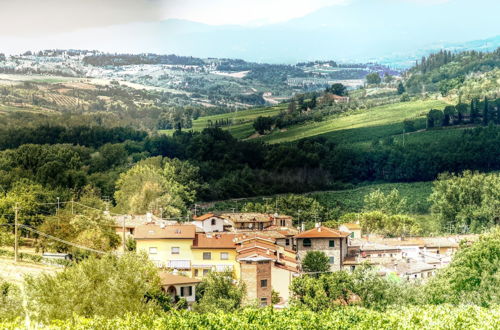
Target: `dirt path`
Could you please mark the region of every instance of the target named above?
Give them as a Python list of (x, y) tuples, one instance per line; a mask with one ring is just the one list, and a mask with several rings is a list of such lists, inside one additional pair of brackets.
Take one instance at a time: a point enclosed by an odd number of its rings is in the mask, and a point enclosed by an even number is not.
[(46, 273), (53, 273), (61, 269), (60, 268), (52, 266), (28, 262), (20, 262), (16, 263), (10, 258), (0, 257), (0, 279), (18, 284), (22, 284), (25, 275), (38, 275)]

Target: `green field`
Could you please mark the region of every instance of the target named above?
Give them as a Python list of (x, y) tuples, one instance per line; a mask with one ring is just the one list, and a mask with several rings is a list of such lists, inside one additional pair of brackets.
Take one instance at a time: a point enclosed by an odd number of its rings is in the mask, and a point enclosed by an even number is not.
[(443, 109), (448, 103), (440, 100), (426, 100), (392, 104), (376, 107), (366, 110), (361, 110), (356, 113), (351, 115), (318, 122), (308, 123), (288, 128), (286, 131), (273, 133), (263, 137), (264, 140), (270, 143), (278, 143), (291, 141), (320, 135), (340, 141), (345, 142), (362, 142), (397, 134), (402, 132), (402, 123), (405, 118), (423, 118), (431, 108)]
[[(243, 110), (239, 110), (234, 112), (209, 116), (201, 117), (193, 121), (193, 125), (192, 130), (197, 131), (202, 131), (203, 129), (208, 127), (211, 121), (214, 125), (216, 121), (230, 119), (233, 125), (222, 127), (222, 128), (230, 131), (233, 136), (240, 139), (249, 138), (255, 131), (252, 125), (255, 119), (260, 116), (273, 116), (278, 114), (287, 107), (287, 104), (282, 104), (276, 106)], [(172, 134), (175, 130), (163, 130), (162, 132), (166, 134)]]

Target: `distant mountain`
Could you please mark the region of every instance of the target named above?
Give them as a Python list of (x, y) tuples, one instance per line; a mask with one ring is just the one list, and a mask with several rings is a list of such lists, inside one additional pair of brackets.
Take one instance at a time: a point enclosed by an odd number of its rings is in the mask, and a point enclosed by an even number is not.
[[(334, 59), (338, 61), (353, 62), (381, 61), (386, 64), (404, 66), (421, 56), (442, 48), (462, 49), (491, 49), (500, 46), (500, 21), (497, 16), (500, 11), (500, 0), (486, 8), (481, 7), (481, 1), (456, 0), (430, 5), (409, 1), (379, 0), (352, 0), (349, 4), (327, 7), (305, 16), (285, 22), (261, 26), (245, 26), (229, 25), (215, 26), (175, 19), (154, 23), (138, 23), (58, 35), (44, 40), (27, 40), (17, 41), (16, 45), (25, 49), (57, 47), (97, 49), (110, 52), (147, 52), (164, 53), (202, 57), (241, 58), (249, 61), (275, 63), (293, 63), (301, 61)], [(0, 44), (14, 45), (13, 39)]]

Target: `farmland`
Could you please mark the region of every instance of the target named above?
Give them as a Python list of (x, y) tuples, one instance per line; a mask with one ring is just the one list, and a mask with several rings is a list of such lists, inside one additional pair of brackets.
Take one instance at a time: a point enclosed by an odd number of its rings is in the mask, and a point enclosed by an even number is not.
[(381, 106), (366, 110), (360, 110), (350, 115), (318, 122), (308, 123), (292, 127), (285, 131), (275, 132), (262, 138), (265, 142), (274, 143), (288, 142), (299, 139), (321, 135), (339, 141), (360, 142), (397, 134), (402, 133), (402, 121), (407, 118), (424, 118), (429, 109), (434, 108), (442, 109), (447, 103), (440, 100), (424, 100), (403, 103), (399, 103)]

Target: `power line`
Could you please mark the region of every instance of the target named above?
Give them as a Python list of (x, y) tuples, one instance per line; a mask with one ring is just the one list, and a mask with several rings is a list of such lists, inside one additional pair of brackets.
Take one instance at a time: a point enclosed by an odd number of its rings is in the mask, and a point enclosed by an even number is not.
[(25, 225), (19, 224), (18, 226), (22, 227), (28, 230), (50, 239), (52, 239), (65, 244), (89, 251), (102, 254), (107, 254), (107, 252), (102, 251), (86, 247), (82, 245), (64, 240), (54, 236), (47, 234)]

